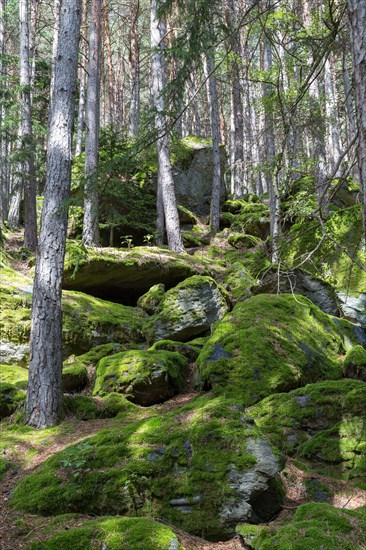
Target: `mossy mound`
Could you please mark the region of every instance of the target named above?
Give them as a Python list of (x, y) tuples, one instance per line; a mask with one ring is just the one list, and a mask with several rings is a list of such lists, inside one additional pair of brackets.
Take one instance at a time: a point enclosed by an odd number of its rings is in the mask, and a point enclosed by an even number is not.
[(29, 550), (69, 550), (92, 550), (98, 548), (102, 548), (106, 550), (181, 550), (182, 548), (173, 530), (167, 526), (147, 518), (126, 518), (104, 517), (99, 519), (87, 521), (80, 528), (73, 528), (58, 532), (43, 542), (36, 542), (28, 546)]
[(231, 313), (227, 314), (223, 320), (215, 325), (211, 336), (199, 355), (197, 362), (204, 385), (212, 387), (215, 391), (229, 395), (234, 393), (242, 399), (245, 404), (250, 405), (275, 392), (286, 391), (308, 383), (323, 379), (336, 379), (342, 376), (340, 355), (344, 350), (340, 329), (333, 321), (332, 317), (324, 313), (305, 297), (285, 294), (279, 295), (258, 295), (236, 305)]
[(86, 248), (76, 243), (68, 243), (65, 265), (64, 288), (72, 290), (81, 290), (95, 296), (120, 302), (134, 305), (139, 297), (148, 291), (153, 285), (161, 283), (170, 288), (187, 278), (198, 273), (209, 272), (210, 268), (209, 263), (187, 255), (177, 254), (167, 249), (155, 247), (137, 247), (129, 249), (97, 248)]
[(77, 356), (71, 356), (67, 361), (67, 362), (71, 359), (73, 362), (74, 360), (79, 361), (87, 366), (96, 366), (99, 361), (103, 358), (127, 350), (130, 344), (122, 344), (114, 342), (99, 345), (92, 348), (87, 352), (81, 355)]
[(14, 365), (4, 365), (0, 364), (0, 382), (5, 382), (14, 385), (16, 388), (25, 390), (27, 386), (28, 376), (28, 370), (24, 368)]
[(163, 350), (173, 352), (177, 352), (184, 356), (188, 361), (193, 362), (197, 359), (199, 353), (202, 346), (193, 344), (185, 343), (169, 340), (160, 340), (154, 343), (149, 350)]
[(286, 453), (305, 461), (315, 472), (351, 479), (365, 488), (366, 449), (366, 385), (363, 381), (343, 379), (336, 381), (325, 381), (312, 384), (288, 393), (275, 394), (265, 399), (250, 409), (259, 428), (264, 431), (273, 444)]
[(152, 315), (157, 312), (162, 301), (164, 297), (165, 291), (165, 286), (161, 283), (155, 285), (149, 289), (147, 293), (140, 297), (137, 303), (138, 306), (150, 315)]
[(0, 420), (11, 415), (15, 411), (19, 404), (23, 402), (25, 398), (25, 392), (19, 389), (15, 386), (11, 384), (4, 382), (0, 382)]
[(64, 364), (62, 375), (62, 388), (64, 392), (69, 393), (76, 393), (81, 391), (87, 386), (88, 382), (88, 373), (87, 369), (83, 363), (75, 361), (76, 362), (68, 363)]
[(94, 398), (90, 396), (78, 395), (65, 397), (63, 404), (64, 414), (74, 416), (78, 419), (83, 420), (90, 420), (100, 418), (113, 418), (121, 414), (124, 418), (128, 412), (134, 415), (138, 415), (139, 409), (122, 395), (113, 392), (104, 397)]
[(362, 345), (358, 345), (349, 350), (344, 360), (344, 373), (345, 377), (354, 379), (358, 379), (366, 382), (366, 350)]
[(245, 264), (239, 260), (237, 260), (232, 262), (230, 267), (227, 271), (224, 281), (224, 285), (231, 297), (233, 302), (243, 300), (251, 296), (251, 289), (255, 282), (255, 280), (248, 270)]
[(132, 350), (104, 358), (97, 365), (95, 384), (93, 391), (94, 395), (105, 395), (113, 391), (124, 394), (133, 402), (142, 405), (147, 406), (162, 402), (170, 398), (184, 386), (184, 373), (188, 361), (178, 353), (168, 351), (142, 350)]
[[(141, 330), (146, 314), (140, 309), (106, 301), (78, 292), (63, 292), (63, 330), (64, 352), (65, 356), (75, 353), (81, 353), (87, 351), (92, 347), (109, 342), (134, 343), (143, 341)], [(1, 305), (0, 328), (2, 338), (0, 354), (2, 363), (25, 366), (29, 361), (29, 346), (32, 291), (32, 280), (10, 269), (3, 269), (0, 288), (0, 301)]]
[[(69, 512), (102, 515), (150, 516), (159, 517), (190, 532), (210, 537), (231, 536), (238, 521), (248, 520), (253, 512), (255, 517), (266, 517), (280, 508), (281, 488), (274, 477), (281, 468), (281, 463), (254, 425), (248, 421), (242, 407), (234, 400), (204, 396), (173, 412), (148, 417), (139, 421), (126, 424), (121, 423), (113, 429), (106, 430), (53, 456), (34, 472), (21, 480), (12, 494), (12, 506), (21, 511), (47, 515)], [(271, 492), (271, 511), (263, 505), (267, 491)]]
[(361, 205), (356, 205), (352, 207), (333, 211), (326, 222), (324, 227), (331, 238), (325, 238), (321, 245), (317, 248), (324, 232), (315, 220), (294, 224), (289, 233), (289, 244), (283, 248), (283, 257), (290, 265), (295, 265), (306, 257), (310, 252), (315, 251), (305, 266), (308, 271), (316, 276), (319, 276), (334, 286), (336, 290), (346, 292), (351, 295), (364, 292), (366, 287), (366, 273), (358, 264), (366, 266), (366, 254), (361, 247), (362, 238)]
[(194, 276), (187, 279), (172, 289), (166, 292), (160, 305), (158, 313), (147, 322), (144, 327), (144, 333), (150, 343), (160, 340), (167, 339), (181, 341), (187, 341), (208, 331), (213, 323), (224, 316), (229, 308), (226, 294), (211, 277), (199, 276)]
[(282, 526), (275, 525), (266, 527), (258, 526), (239, 526), (237, 530), (241, 535), (246, 543), (254, 550), (267, 550), (275, 548), (282, 550), (352, 550), (364, 548), (366, 541), (366, 507), (353, 510), (338, 509), (326, 503), (311, 503), (298, 506), (294, 518), (290, 521), (283, 522)]
[(252, 235), (240, 234), (233, 234), (235, 235), (230, 235), (228, 239), (228, 243), (235, 248), (240, 249), (245, 249), (254, 247), (258, 245), (260, 241), (260, 239), (259, 238)]

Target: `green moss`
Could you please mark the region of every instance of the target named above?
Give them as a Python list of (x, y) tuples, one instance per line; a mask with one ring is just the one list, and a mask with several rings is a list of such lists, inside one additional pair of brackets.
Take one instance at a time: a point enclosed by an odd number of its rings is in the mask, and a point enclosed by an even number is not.
[(361, 212), (361, 205), (356, 205), (349, 208), (332, 211), (324, 227), (332, 239), (326, 238), (320, 247), (316, 249), (322, 236), (322, 232), (317, 222), (312, 220), (294, 225), (289, 234), (290, 241), (283, 249), (283, 256), (289, 264), (295, 265), (304, 258), (311, 251), (317, 250), (305, 265), (306, 269), (313, 274), (322, 278), (333, 285), (338, 290), (342, 290), (352, 294), (364, 291), (366, 286), (366, 274), (352, 259), (362, 265), (366, 265), (366, 255), (361, 246), (362, 231)]
[(106, 550), (171, 550), (173, 542), (176, 549), (180, 550), (181, 547), (175, 534), (170, 527), (146, 518), (120, 518), (104, 517), (96, 520), (86, 521), (82, 527), (61, 531), (51, 536), (47, 541), (30, 544), (29, 550), (68, 550), (87, 550), (102, 546)]
[(136, 397), (135, 392), (141, 393), (143, 391), (142, 386), (146, 387), (151, 384), (158, 374), (161, 373), (166, 381), (168, 386), (171, 385), (173, 390), (177, 391), (183, 387), (184, 375), (184, 370), (187, 365), (186, 359), (178, 353), (166, 351), (142, 350), (132, 350), (127, 352), (123, 352), (103, 359), (98, 363), (95, 384), (93, 391), (94, 395), (105, 395), (113, 391), (119, 392), (124, 394), (134, 401)]
[(6, 459), (2, 457), (0, 457), (0, 481), (6, 472), (8, 467), (8, 463)]
[(252, 235), (240, 234), (236, 234), (238, 235), (230, 235), (228, 239), (228, 243), (235, 248), (241, 249), (246, 248), (251, 248), (256, 246), (259, 244), (260, 240), (259, 238)]
[(138, 299), (137, 305), (145, 311), (150, 315), (156, 313), (164, 297), (165, 291), (165, 285), (161, 284), (157, 284), (149, 289), (150, 290)]
[(25, 399), (25, 392), (19, 389), (15, 386), (11, 384), (4, 382), (0, 382), (0, 419), (10, 416)]
[(71, 363), (65, 363), (63, 367), (62, 376), (62, 383), (63, 391), (70, 393), (76, 392), (80, 391), (84, 389), (88, 383), (88, 373), (87, 369), (84, 364), (79, 361), (76, 361)]
[(347, 354), (344, 360), (344, 364), (345, 368), (349, 367), (351, 365), (358, 366), (362, 366), (366, 367), (366, 350), (360, 345), (356, 345), (358, 346), (353, 347)]
[(173, 352), (177, 352), (184, 356), (191, 362), (195, 361), (200, 351), (200, 347), (187, 343), (183, 343), (170, 340), (160, 340), (151, 346), (150, 350), (154, 351), (159, 350), (163, 350)]
[(19, 389), (26, 389), (27, 385), (28, 377), (28, 370), (24, 368), (18, 366), (8, 365), (0, 365), (0, 382), (5, 382), (13, 385)]
[[(129, 516), (148, 516), (162, 517), (170, 523), (195, 533), (223, 533), (219, 512), (226, 499), (236, 496), (226, 473), (234, 466), (241, 473), (253, 467), (256, 459), (247, 452), (247, 438), (255, 438), (260, 434), (255, 426), (243, 422), (243, 411), (235, 400), (205, 396), (194, 400), (187, 405), (172, 412), (159, 415), (128, 424), (120, 423), (112, 429), (105, 430), (75, 446), (70, 447), (50, 458), (37, 470), (20, 481), (12, 495), (12, 506), (22, 511), (47, 515), (69, 512), (78, 512), (92, 514), (121, 514)], [(184, 498), (189, 509), (187, 513), (169, 503), (174, 499)]]
[(357, 548), (363, 548), (366, 542), (366, 517), (364, 509), (350, 510), (338, 509), (326, 503), (312, 503), (299, 506), (292, 521), (286, 523), (281, 526), (258, 527), (255, 534), (250, 527), (248, 532), (247, 526), (239, 527), (238, 531), (250, 544), (254, 550), (265, 550), (275, 548), (286, 550), (335, 550), (339, 548), (350, 550)]
[(234, 261), (231, 265), (226, 274), (224, 281), (225, 286), (229, 292), (234, 302), (245, 299), (251, 296), (251, 287), (255, 284), (255, 280), (248, 270), (245, 264), (240, 261)]
[(325, 381), (312, 384), (288, 393), (275, 394), (265, 399), (250, 409), (258, 425), (275, 445), (286, 453), (309, 462), (313, 471), (346, 479), (352, 479), (363, 487), (366, 462), (366, 415), (364, 405), (366, 398), (366, 383), (356, 380), (343, 379), (336, 381)]
[(283, 294), (279, 296), (271, 295), (258, 295), (236, 305), (231, 313), (227, 314), (223, 320), (215, 324), (213, 332), (200, 354), (197, 361), (204, 385), (213, 387), (216, 392), (239, 395), (243, 402), (249, 405), (274, 392), (289, 390), (303, 384), (326, 378), (336, 379), (342, 376), (341, 363), (339, 355), (343, 351), (341, 333), (332, 318), (319, 310), (310, 300), (300, 296)]
[(97, 363), (103, 358), (107, 356), (115, 354), (125, 350), (125, 345), (120, 344), (113, 342), (104, 344), (94, 347), (84, 354), (82, 354), (74, 358), (86, 365), (96, 366)]

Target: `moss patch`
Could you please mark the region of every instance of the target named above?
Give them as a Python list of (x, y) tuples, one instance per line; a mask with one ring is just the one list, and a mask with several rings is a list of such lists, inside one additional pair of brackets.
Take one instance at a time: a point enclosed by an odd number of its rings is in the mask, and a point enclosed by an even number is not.
[(309, 300), (301, 296), (283, 294), (279, 296), (269, 295), (258, 295), (236, 305), (232, 312), (214, 326), (213, 333), (201, 352), (197, 361), (204, 384), (212, 386), (215, 391), (229, 395), (234, 394), (240, 396), (244, 403), (249, 405), (274, 392), (289, 390), (300, 385), (326, 378), (335, 379), (342, 377), (341, 361), (339, 355), (343, 349), (342, 339), (338, 328), (330, 316), (322, 312)]
[(5, 382), (0, 382), (0, 420), (12, 414), (20, 404), (24, 401), (25, 397), (25, 392), (19, 389), (13, 385)]
[(174, 532), (170, 527), (146, 518), (123, 518), (106, 517), (84, 522), (82, 527), (58, 532), (43, 542), (34, 543), (29, 546), (29, 550), (57, 550), (61, 548), (65, 550), (90, 550), (101, 547), (107, 550), (172, 550), (178, 550), (182, 549)]
[(241, 407), (235, 400), (205, 396), (196, 399), (186, 406), (163, 416), (156, 415), (138, 422), (116, 426), (67, 449), (47, 460), (38, 470), (24, 478), (17, 486), (12, 497), (12, 505), (19, 510), (48, 515), (69, 512), (79, 512), (93, 514), (121, 514), (129, 516), (141, 516), (146, 515), (164, 518), (168, 522), (195, 533), (217, 535), (223, 532), (223, 519), (218, 515), (225, 502), (236, 495), (227, 474), (233, 468), (242, 473), (252, 468), (256, 460), (247, 450), (247, 440), (258, 437), (261, 433), (251, 424), (247, 423)]
[(283, 451), (309, 463), (314, 471), (328, 475), (334, 475), (347, 480), (352, 479), (361, 486), (365, 485), (364, 474), (366, 466), (366, 414), (364, 405), (366, 401), (366, 383), (356, 380), (343, 379), (336, 381), (324, 381), (309, 385), (291, 392), (273, 395), (265, 399), (250, 409), (258, 425), (275, 445)]
[(149, 351), (133, 350), (104, 358), (98, 363), (93, 395), (105, 395), (113, 391), (125, 394), (132, 401), (146, 406), (166, 400), (184, 386), (184, 371), (187, 366), (187, 360), (177, 352), (148, 350)]
[(265, 527), (239, 526), (237, 530), (254, 550), (265, 550), (275, 548), (293, 550), (335, 550), (339, 548), (346, 550), (353, 550), (357, 548), (363, 548), (366, 542), (366, 511), (364, 507), (357, 510), (350, 510), (338, 509), (326, 503), (312, 503), (299, 506), (292, 521), (284, 523), (282, 527), (277, 525)]
[(0, 382), (5, 382), (13, 385), (19, 389), (26, 389), (27, 385), (28, 377), (28, 370), (24, 368), (18, 366), (10, 365), (0, 365)]

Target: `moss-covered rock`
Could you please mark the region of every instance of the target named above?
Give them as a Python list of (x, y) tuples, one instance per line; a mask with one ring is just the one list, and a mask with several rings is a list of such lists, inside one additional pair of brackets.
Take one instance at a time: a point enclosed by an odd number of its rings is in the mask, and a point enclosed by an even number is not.
[(225, 274), (224, 285), (228, 291), (233, 302), (241, 301), (251, 296), (251, 289), (256, 281), (250, 273), (244, 263), (240, 261), (233, 261)]
[(173, 530), (167, 526), (147, 518), (129, 518), (104, 517), (94, 520), (85, 521), (82, 527), (61, 530), (48, 538), (44, 541), (32, 543), (28, 548), (28, 550), (68, 550), (92, 550), (96, 548), (102, 548), (106, 550), (181, 550), (182, 548)]
[(177, 254), (167, 249), (155, 247), (137, 247), (129, 249), (97, 248), (83, 248), (74, 243), (69, 243), (67, 249), (64, 280), (64, 288), (72, 290), (80, 290), (99, 297), (129, 304), (135, 304), (138, 298), (149, 290), (153, 285), (161, 283), (170, 288), (187, 278), (198, 273), (208, 273), (210, 269), (209, 262), (183, 254)]
[(81, 420), (90, 420), (100, 418), (113, 418), (121, 414), (125, 417), (126, 413), (130, 413), (137, 415), (138, 411), (137, 407), (120, 394), (113, 392), (104, 397), (94, 398), (90, 396), (79, 395), (69, 396), (65, 396), (63, 404), (64, 412), (67, 416), (71, 415)]
[(0, 364), (0, 382), (5, 382), (13, 385), (19, 389), (26, 389), (27, 385), (28, 377), (28, 370), (24, 368), (14, 365), (6, 365)]
[(64, 392), (69, 393), (76, 393), (81, 391), (87, 386), (88, 382), (88, 373), (87, 369), (83, 363), (77, 361), (70, 363), (64, 364), (62, 375), (62, 388)]
[(170, 398), (182, 388), (184, 383), (184, 371), (187, 366), (187, 360), (178, 353), (166, 351), (140, 350), (132, 350), (104, 358), (97, 365), (95, 384), (93, 391), (94, 395), (105, 395), (113, 391), (125, 394), (132, 402), (142, 405), (147, 406), (162, 402)]
[[(133, 516), (151, 516), (163, 518), (168, 522), (191, 532), (210, 537), (233, 535), (236, 522), (263, 519), (280, 508), (281, 487), (274, 482), (281, 467), (281, 462), (255, 426), (249, 420), (239, 402), (205, 395), (172, 412), (163, 414), (153, 410), (150, 417), (129, 424), (121, 423), (55, 455), (34, 472), (21, 480), (12, 494), (12, 506), (19, 510), (46, 515), (73, 512), (102, 515), (107, 514)], [(265, 505), (267, 490), (271, 493), (271, 510)]]
[(202, 346), (193, 344), (185, 343), (169, 340), (159, 340), (151, 346), (150, 350), (163, 350), (173, 352), (177, 352), (184, 356), (190, 362), (194, 362), (197, 358), (199, 354), (200, 350)]
[[(64, 356), (74, 353), (81, 353), (88, 350), (94, 346), (109, 342), (127, 343), (143, 341), (141, 330), (146, 314), (140, 309), (106, 301), (78, 292), (65, 292), (63, 294), (63, 328)], [(29, 346), (32, 290), (32, 280), (9, 268), (3, 270), (0, 285), (0, 301), (1, 305), (0, 328), (2, 339), (0, 346), (0, 354), (1, 362), (6, 364), (27, 365), (29, 361)]]
[(275, 394), (265, 399), (250, 409), (256, 423), (267, 435), (273, 444), (286, 453), (305, 461), (316, 472), (355, 480), (360, 486), (365, 486), (366, 450), (366, 411), (364, 406), (366, 398), (366, 384), (358, 380), (343, 379), (336, 381), (325, 381), (312, 384), (288, 393)]
[(161, 284), (157, 284), (150, 288), (148, 292), (139, 298), (137, 305), (147, 313), (150, 315), (152, 315), (157, 312), (162, 301), (164, 297), (165, 291), (165, 285)]
[(15, 386), (11, 384), (4, 382), (0, 382), (0, 420), (11, 415), (15, 411), (19, 404), (23, 402), (25, 398), (25, 392), (19, 389)]
[(160, 311), (145, 324), (144, 332), (149, 342), (153, 343), (158, 340), (167, 339), (181, 341), (187, 341), (208, 331), (213, 323), (224, 316), (229, 309), (227, 298), (224, 292), (211, 277), (195, 276), (187, 279), (172, 289), (166, 292), (160, 306)]
[[(119, 353), (128, 349), (129, 344), (122, 344), (114, 342), (99, 345), (92, 348), (87, 352), (81, 355), (77, 356), (71, 356), (72, 361), (76, 360), (79, 361), (87, 366), (96, 366), (97, 364), (102, 358)], [(69, 357), (68, 361), (71, 359)]]
[(235, 248), (240, 249), (245, 249), (254, 247), (258, 245), (260, 241), (260, 239), (259, 238), (252, 235), (242, 234), (232, 234), (234, 235), (230, 235), (228, 239), (228, 243)]
[(362, 345), (357, 345), (350, 350), (347, 354), (344, 360), (344, 374), (347, 378), (358, 379), (366, 382), (366, 350)]
[(353, 510), (338, 509), (326, 503), (301, 504), (297, 509), (294, 518), (290, 521), (284, 521), (280, 524), (265, 526), (254, 526), (246, 525), (238, 526), (237, 530), (241, 535), (246, 543), (254, 550), (267, 550), (275, 548), (283, 550), (335, 550), (339, 549), (346, 550), (363, 549), (366, 542), (366, 507)]
[(340, 328), (333, 322), (333, 318), (324, 313), (309, 300), (301, 296), (284, 294), (279, 296), (271, 295), (258, 295), (236, 305), (231, 313), (227, 314), (223, 320), (215, 324), (212, 335), (202, 350), (197, 361), (204, 384), (213, 387), (216, 392), (240, 395), (243, 402), (249, 405), (274, 392), (285, 391), (307, 383), (327, 378), (336, 379), (342, 377), (342, 372), (340, 355), (344, 349)]

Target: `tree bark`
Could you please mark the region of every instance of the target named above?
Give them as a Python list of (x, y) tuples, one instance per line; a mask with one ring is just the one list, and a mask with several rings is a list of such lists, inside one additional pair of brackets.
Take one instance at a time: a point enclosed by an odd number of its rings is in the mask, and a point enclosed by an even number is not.
[(220, 226), (220, 210), (221, 188), (221, 170), (220, 147), (220, 122), (219, 107), (215, 69), (214, 57), (212, 52), (207, 53), (208, 85), (208, 90), (211, 118), (211, 126), (213, 150), (213, 176), (212, 191), (210, 209), (210, 228), (213, 233), (219, 232)]
[(363, 230), (364, 240), (366, 244), (366, 3), (362, 0), (348, 0), (348, 13), (352, 48), (353, 60), (353, 75), (355, 91), (355, 97), (357, 116), (358, 140), (358, 162), (362, 195), (363, 213)]
[(20, 78), (21, 100), (20, 146), (23, 151), (23, 160), (21, 164), (24, 193), (24, 246), (35, 252), (37, 246), (37, 227), (36, 194), (37, 190), (33, 152), (33, 140), (31, 106), (31, 62), (29, 53), (29, 9), (28, 0), (20, 0), (19, 4), (20, 36)]
[(72, 146), (72, 130), (74, 118), (81, 10), (81, 0), (63, 0), (61, 9), (60, 30), (60, 45), (57, 52), (57, 60), (55, 66), (53, 99), (51, 109), (47, 156), (47, 171), (39, 248), (37, 257), (33, 296), (29, 376), (26, 405), (27, 423), (39, 429), (56, 424), (60, 419), (62, 395), (62, 320), (61, 293), (67, 226), (67, 205), (70, 189)]
[(159, 21), (157, 13), (160, 4), (160, 0), (151, 0), (151, 46), (153, 51), (152, 58), (152, 92), (153, 102), (155, 109), (155, 125), (157, 133), (157, 141), (159, 174), (158, 174), (164, 208), (165, 224), (169, 248), (173, 251), (179, 253), (184, 251), (180, 230), (179, 218), (176, 203), (174, 184), (170, 160), (170, 153), (164, 111), (165, 113), (165, 102), (163, 94), (165, 84), (166, 72), (165, 62), (163, 50), (164, 47), (165, 25), (164, 19)]
[(132, 12), (132, 21), (129, 35), (130, 39), (130, 44), (129, 59), (131, 78), (131, 95), (130, 106), (129, 129), (130, 137), (137, 138), (139, 133), (140, 105), (140, 67), (139, 50), (138, 27), (138, 20), (140, 13), (140, 5), (138, 0)]
[(75, 152), (75, 157), (80, 156), (82, 152), (85, 108), (87, 74), (85, 65), (87, 53), (87, 40), (84, 34), (86, 29), (87, 9), (87, 0), (82, 0), (82, 10), (81, 33), (81, 56), (80, 69), (79, 73), (80, 75), (79, 98), (76, 141)]
[(84, 244), (91, 246), (99, 244), (99, 223), (98, 214), (99, 202), (98, 179), (98, 158), (99, 136), (100, 114), (100, 85), (101, 51), (101, 14), (102, 0), (92, 0), (91, 7), (89, 44), (88, 82), (87, 91), (86, 116), (85, 164), (84, 207), (83, 234), (82, 240)]

